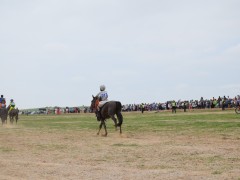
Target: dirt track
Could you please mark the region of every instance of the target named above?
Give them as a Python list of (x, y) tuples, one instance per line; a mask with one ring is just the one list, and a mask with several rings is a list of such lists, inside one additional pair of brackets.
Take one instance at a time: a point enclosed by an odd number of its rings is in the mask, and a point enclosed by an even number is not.
[(178, 135), (166, 134), (141, 133), (135, 134), (124, 134), (120, 136), (117, 132), (110, 132), (108, 137), (97, 136), (95, 131), (83, 132), (70, 131), (64, 134), (58, 131), (35, 131), (18, 127), (6, 126), (8, 127), (1, 127), (0, 140), (0, 164), (1, 168), (0, 173), (0, 179), (127, 179), (225, 179), (240, 179), (240, 139), (220, 136), (211, 137)]

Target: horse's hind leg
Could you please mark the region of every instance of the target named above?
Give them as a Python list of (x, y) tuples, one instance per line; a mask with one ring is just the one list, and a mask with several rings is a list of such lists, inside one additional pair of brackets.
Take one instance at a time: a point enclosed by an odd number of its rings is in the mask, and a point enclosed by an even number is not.
[(11, 122), (12, 125), (14, 121), (14, 118), (12, 116), (10, 120)]
[(122, 134), (122, 131), (121, 126), (123, 122), (123, 117), (121, 113), (122, 112), (118, 112), (117, 114), (118, 122), (117, 126), (121, 127), (120, 128), (120, 134)]
[(111, 117), (111, 118), (114, 122), (115, 129), (117, 130), (117, 120), (113, 114)]
[(16, 123), (17, 125), (18, 117), (18, 113), (16, 116)]

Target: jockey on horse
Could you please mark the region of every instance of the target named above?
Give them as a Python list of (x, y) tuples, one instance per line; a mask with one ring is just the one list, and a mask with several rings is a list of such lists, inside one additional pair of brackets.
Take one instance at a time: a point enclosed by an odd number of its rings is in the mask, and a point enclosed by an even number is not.
[[(99, 130), (97, 134), (99, 135), (99, 133), (102, 127), (103, 126), (105, 130), (105, 136), (107, 136), (107, 131), (105, 121), (110, 118), (113, 120), (116, 129), (116, 131), (118, 126), (120, 129), (120, 134), (122, 133), (121, 126), (123, 122), (123, 117), (121, 113), (122, 107), (121, 102), (119, 101), (108, 101), (108, 95), (107, 91), (104, 90), (106, 89), (105, 85), (101, 85), (100, 87), (100, 91), (96, 96), (92, 96), (93, 98), (91, 102), (91, 106), (90, 107), (93, 112), (95, 112), (97, 119), (100, 123)], [(117, 118), (115, 116), (116, 114)]]
[(100, 92), (95, 96), (98, 97), (98, 101), (96, 102), (97, 108), (97, 119), (100, 120), (101, 118), (100, 108), (104, 106), (103, 105), (108, 101), (108, 95), (107, 91), (104, 90), (106, 89), (105, 85), (101, 85), (100, 88)]
[(6, 101), (4, 97), (2, 96), (4, 95), (1, 95), (0, 102), (0, 109), (3, 108), (7, 107), (6, 106)]
[(10, 102), (9, 106), (10, 106), (9, 112), (15, 108), (15, 104), (13, 99), (11, 99)]
[(7, 121), (7, 117), (8, 113), (6, 107), (6, 101), (4, 97), (2, 96), (4, 95), (1, 95), (0, 100), (0, 117), (2, 121), (2, 124), (5, 124)]
[(8, 116), (9, 114), (11, 124), (13, 124), (14, 118), (16, 119), (16, 124), (18, 120), (18, 115), (19, 111), (17, 107), (15, 110), (15, 104), (13, 98), (12, 100), (11, 98), (10, 103), (7, 109), (8, 111)]

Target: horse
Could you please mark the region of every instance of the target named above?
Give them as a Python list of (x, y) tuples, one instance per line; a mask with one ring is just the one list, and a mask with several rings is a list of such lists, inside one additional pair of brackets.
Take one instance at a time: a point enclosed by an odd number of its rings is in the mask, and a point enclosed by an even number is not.
[[(116, 131), (118, 126), (120, 129), (120, 134), (122, 134), (122, 131), (121, 126), (123, 122), (123, 117), (121, 113), (122, 107), (121, 102), (117, 101), (107, 101), (100, 109), (100, 117), (97, 118), (98, 121), (100, 121), (99, 129), (97, 134), (98, 136), (103, 125), (105, 130), (105, 135), (103, 136), (107, 136), (107, 131), (105, 121), (109, 118), (111, 118), (113, 121), (115, 125), (115, 127)], [(91, 102), (91, 107), (90, 107), (93, 112), (95, 112), (95, 113), (97, 117), (97, 105), (99, 101), (97, 97), (92, 96), (93, 98)], [(117, 118), (116, 120), (115, 116), (116, 114)]]
[(2, 125), (5, 124), (7, 124), (7, 122), (8, 110), (5, 108), (7, 107), (3, 108), (0, 108), (0, 117), (2, 121)]
[(10, 120), (10, 123), (13, 124), (14, 120), (15, 117), (16, 123), (17, 124), (18, 119), (18, 115), (19, 111), (18, 108), (14, 109), (13, 108), (10, 112), (9, 109), (10, 111), (10, 106), (8, 106), (7, 109)]

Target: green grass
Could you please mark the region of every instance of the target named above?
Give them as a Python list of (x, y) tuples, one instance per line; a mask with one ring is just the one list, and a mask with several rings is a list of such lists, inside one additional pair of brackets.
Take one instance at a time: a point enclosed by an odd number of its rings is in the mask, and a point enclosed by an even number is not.
[[(181, 112), (176, 114), (172, 114), (171, 112), (150, 113), (146, 112), (142, 115), (140, 112), (136, 113), (123, 113), (124, 122), (122, 126), (123, 132), (132, 133), (143, 133), (147, 132), (160, 133), (164, 132), (185, 133), (191, 132), (196, 134), (207, 133), (220, 133), (226, 137), (230, 134), (236, 133), (238, 139), (240, 136), (240, 115), (234, 113), (234, 111), (194, 111), (185, 113)], [(35, 129), (39, 129), (47, 131), (51, 131), (55, 130), (60, 131), (82, 131), (95, 130), (99, 128), (99, 123), (94, 115), (95, 114), (85, 114), (81, 114), (55, 115), (31, 115), (27, 116), (23, 115), (20, 115), (19, 126), (26, 128)], [(107, 120), (107, 129), (114, 131), (112, 119)]]
[(213, 172), (212, 173), (212, 174), (217, 175), (222, 174), (222, 172), (220, 171), (215, 171)]
[(0, 152), (3, 152), (8, 153), (12, 151), (16, 151), (14, 149), (7, 147), (0, 147)]
[(125, 144), (120, 143), (116, 144), (113, 144), (113, 146), (122, 147), (139, 147), (139, 145), (135, 144)]
[(96, 120), (92, 116), (94, 115), (85, 115), (79, 114), (81, 115), (44, 115), (20, 116), (19, 124), (20, 124), (25, 127), (30, 128), (44, 129), (57, 130), (74, 130), (95, 129), (98, 124)]

